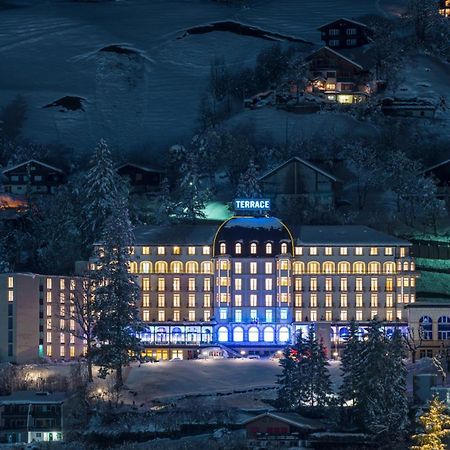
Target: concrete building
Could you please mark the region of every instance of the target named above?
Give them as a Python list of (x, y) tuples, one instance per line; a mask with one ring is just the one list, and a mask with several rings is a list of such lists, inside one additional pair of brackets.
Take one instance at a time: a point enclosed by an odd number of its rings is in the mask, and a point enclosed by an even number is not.
[(24, 363), (35, 362), (44, 357), (52, 357), (56, 359), (67, 359), (80, 356), (83, 352), (83, 341), (75, 337), (69, 330), (75, 331), (77, 324), (73, 318), (75, 314), (74, 299), (82, 294), (82, 279), (77, 277), (48, 276), (29, 273), (14, 273), (12, 274), (0, 274), (0, 361), (7, 361), (17, 363)]

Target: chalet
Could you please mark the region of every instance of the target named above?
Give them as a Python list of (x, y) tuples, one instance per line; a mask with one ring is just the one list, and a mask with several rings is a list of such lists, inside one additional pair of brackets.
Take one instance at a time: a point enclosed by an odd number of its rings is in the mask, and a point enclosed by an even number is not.
[(427, 168), (422, 171), (422, 175), (429, 177), (433, 177), (436, 182), (438, 190), (438, 197), (445, 200), (448, 205), (450, 202), (450, 159), (446, 160)]
[(321, 33), (321, 39), (325, 44), (328, 47), (335, 49), (341, 49), (359, 47), (364, 45), (370, 42), (370, 37), (372, 33), (371, 29), (365, 24), (352, 20), (344, 18), (341, 18), (330, 23), (325, 24), (318, 28)]
[(65, 182), (65, 173), (60, 169), (42, 162), (33, 159), (28, 161), (18, 164), (3, 171), (4, 181), (3, 183), (5, 192), (18, 195), (38, 193), (46, 194), (55, 192), (58, 187)]
[(335, 203), (336, 196), (340, 189), (341, 183), (336, 177), (312, 163), (297, 157), (292, 158), (261, 176), (259, 180), (263, 194), (272, 199), (272, 203), (277, 207), (281, 207), (284, 202), (296, 199), (303, 199), (311, 205), (321, 205), (328, 206)]
[(32, 391), (19, 391), (7, 396), (0, 396), (0, 442), (12, 444), (17, 443), (23, 443), (57, 441), (63, 441), (64, 408), (64, 404), (68, 398), (66, 393), (55, 393)]
[(128, 179), (132, 193), (145, 193), (158, 191), (161, 183), (166, 173), (162, 169), (151, 168), (144, 166), (131, 163), (125, 163), (116, 169), (119, 175)]
[(310, 434), (324, 429), (323, 425), (317, 420), (306, 418), (294, 413), (289, 413), (274, 411), (263, 413), (247, 420), (242, 424), (245, 428), (247, 440), (250, 448), (303, 448), (302, 445), (306, 444), (307, 439)]
[(366, 100), (372, 91), (373, 87), (371, 73), (364, 63), (354, 60), (355, 53), (352, 55), (346, 55), (343, 51), (339, 52), (328, 47), (323, 47), (306, 58), (306, 61), (309, 65), (309, 83), (306, 89), (306, 92), (319, 95), (329, 102), (336, 102), (344, 104), (348, 104), (359, 103)]
[(439, 3), (439, 12), (442, 16), (450, 18), (450, 0), (440, 0)]

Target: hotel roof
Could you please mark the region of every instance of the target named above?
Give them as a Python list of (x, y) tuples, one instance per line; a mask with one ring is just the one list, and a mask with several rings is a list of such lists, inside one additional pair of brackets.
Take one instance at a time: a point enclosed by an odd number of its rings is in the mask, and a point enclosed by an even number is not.
[(134, 230), (135, 244), (138, 245), (212, 245), (215, 235), (220, 225), (200, 224), (177, 224), (175, 225), (151, 226), (139, 226)]

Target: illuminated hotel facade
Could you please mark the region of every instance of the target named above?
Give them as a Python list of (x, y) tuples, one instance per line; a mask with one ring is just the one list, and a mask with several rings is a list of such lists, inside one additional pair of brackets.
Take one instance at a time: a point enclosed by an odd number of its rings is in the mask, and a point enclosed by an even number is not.
[[(242, 217), (231, 218), (219, 226), (205, 224), (137, 227), (129, 268), (141, 288), (139, 304), (141, 318), (147, 329), (141, 336), (145, 354), (159, 359), (180, 358), (194, 358), (207, 348), (250, 354), (270, 355), (290, 342), (296, 334), (314, 325), (330, 356), (340, 349), (347, 333), (349, 320), (355, 319), (364, 333), (364, 326), (375, 317), (384, 322), (388, 330), (396, 324), (407, 326), (406, 306), (415, 302), (415, 264), (410, 252), (410, 243), (362, 226), (301, 226), (289, 228), (274, 217)], [(62, 332), (60, 328), (77, 327), (73, 319), (73, 299), (82, 289), (82, 278), (15, 273), (0, 275), (0, 357), (1, 361), (29, 362), (44, 356), (56, 359), (76, 358), (83, 353), (83, 340)]]

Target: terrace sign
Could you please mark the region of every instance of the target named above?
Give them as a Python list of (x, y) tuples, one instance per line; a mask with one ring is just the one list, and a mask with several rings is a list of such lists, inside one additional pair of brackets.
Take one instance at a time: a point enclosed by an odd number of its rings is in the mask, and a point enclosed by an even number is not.
[(236, 199), (234, 202), (235, 210), (243, 210), (247, 211), (252, 210), (259, 210), (257, 211), (266, 210), (264, 211), (270, 210), (270, 199)]

